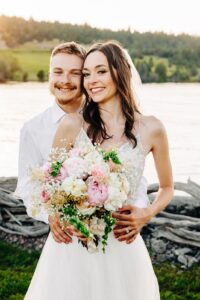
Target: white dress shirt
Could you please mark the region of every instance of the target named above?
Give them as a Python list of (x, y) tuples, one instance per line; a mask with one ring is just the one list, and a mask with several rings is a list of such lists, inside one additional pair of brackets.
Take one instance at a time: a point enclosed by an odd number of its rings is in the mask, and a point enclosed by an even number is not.
[[(47, 160), (50, 151), (52, 146), (54, 136), (57, 128), (60, 122), (65, 115), (65, 113), (55, 102), (54, 105), (50, 107), (42, 113), (33, 118), (24, 124), (20, 134), (19, 160), (18, 167), (18, 181), (16, 190), (15, 195), (23, 199), (25, 205), (27, 209), (27, 214), (32, 217), (43, 222), (48, 223), (48, 217), (47, 213), (43, 210), (36, 216), (33, 217), (32, 213), (32, 209), (31, 190), (29, 176), (29, 170), (34, 167), (38, 166), (42, 166)], [(135, 204), (139, 207), (145, 207), (149, 204), (149, 200), (147, 194), (147, 184), (146, 179), (142, 177), (140, 184), (135, 195)]]

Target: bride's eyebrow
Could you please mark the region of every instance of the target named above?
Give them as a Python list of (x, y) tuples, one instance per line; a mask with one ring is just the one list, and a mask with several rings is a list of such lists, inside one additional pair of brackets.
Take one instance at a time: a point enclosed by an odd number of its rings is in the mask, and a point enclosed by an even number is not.
[[(108, 67), (105, 65), (102, 64), (95, 66), (95, 69), (102, 67)], [(86, 70), (84, 71), (88, 70), (87, 71), (90, 69), (84, 67), (83, 70), (83, 71)]]

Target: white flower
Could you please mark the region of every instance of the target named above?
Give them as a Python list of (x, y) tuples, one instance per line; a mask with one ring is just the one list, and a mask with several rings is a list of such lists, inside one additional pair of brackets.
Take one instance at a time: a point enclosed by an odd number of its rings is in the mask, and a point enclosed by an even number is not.
[(87, 161), (87, 164), (89, 168), (89, 172), (93, 166), (97, 164), (99, 164), (103, 166), (105, 164), (101, 154), (98, 151), (94, 150), (85, 155), (84, 159)]
[(104, 235), (105, 225), (106, 227), (105, 221), (102, 219), (96, 218), (98, 217), (93, 217), (90, 221), (90, 227), (89, 225), (90, 231), (91, 233), (95, 235), (102, 236)]
[(87, 248), (89, 253), (94, 253), (98, 252), (98, 249), (93, 239), (91, 237), (89, 240), (88, 238), (87, 244)]
[(75, 177), (71, 176), (65, 179), (62, 184), (61, 187), (67, 194), (70, 194), (76, 197), (79, 197), (85, 194), (87, 190), (87, 187), (84, 181), (81, 179), (73, 178)]
[(63, 165), (66, 169), (69, 176), (75, 176), (80, 178), (84, 176), (87, 173), (88, 169), (86, 161), (80, 157), (72, 157), (70, 158), (69, 158), (63, 162)]
[(85, 206), (81, 205), (83, 206), (77, 206), (79, 212), (83, 215), (91, 215), (95, 212), (96, 208), (96, 207), (89, 206)]
[(129, 183), (125, 176), (125, 175), (118, 173), (111, 173), (109, 177), (108, 192), (108, 199), (105, 201), (104, 205), (105, 209), (110, 210), (108, 211), (113, 211), (117, 209), (122, 207), (124, 203), (127, 199), (128, 197), (128, 193), (130, 188)]

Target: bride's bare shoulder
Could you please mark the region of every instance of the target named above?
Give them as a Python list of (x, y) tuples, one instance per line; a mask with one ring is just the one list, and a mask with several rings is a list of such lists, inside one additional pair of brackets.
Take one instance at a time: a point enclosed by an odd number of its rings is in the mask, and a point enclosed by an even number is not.
[(163, 125), (162, 121), (155, 116), (153, 115), (142, 115), (140, 118), (140, 123), (142, 128), (143, 126), (148, 132), (148, 133), (154, 136), (156, 136), (164, 133), (165, 131), (164, 125)]

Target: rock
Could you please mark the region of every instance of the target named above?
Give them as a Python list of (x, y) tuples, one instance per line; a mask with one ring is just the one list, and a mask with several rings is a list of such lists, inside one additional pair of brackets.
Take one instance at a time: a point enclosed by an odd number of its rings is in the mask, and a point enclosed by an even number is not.
[(185, 266), (189, 268), (193, 266), (194, 264), (198, 263), (198, 260), (194, 257), (187, 255), (182, 255), (182, 254), (178, 256), (178, 261), (184, 265)]
[(163, 240), (155, 239), (157, 238), (152, 238), (151, 241), (151, 247), (154, 252), (161, 254), (165, 252), (166, 250), (167, 245), (166, 244)]
[(160, 263), (164, 262), (165, 260), (166, 262), (166, 258), (165, 254), (158, 254), (156, 257), (156, 261)]
[(180, 254), (177, 259), (179, 262), (185, 266), (187, 266), (188, 263), (187, 258), (185, 255)]
[(177, 256), (187, 254), (185, 253), (190, 253), (192, 250), (189, 248), (183, 247), (185, 248), (179, 248), (174, 250), (174, 252)]
[(187, 259), (188, 263), (187, 261), (187, 267), (189, 268), (193, 266), (194, 264), (198, 263), (198, 260), (194, 257), (188, 256), (190, 255), (185, 255)]

